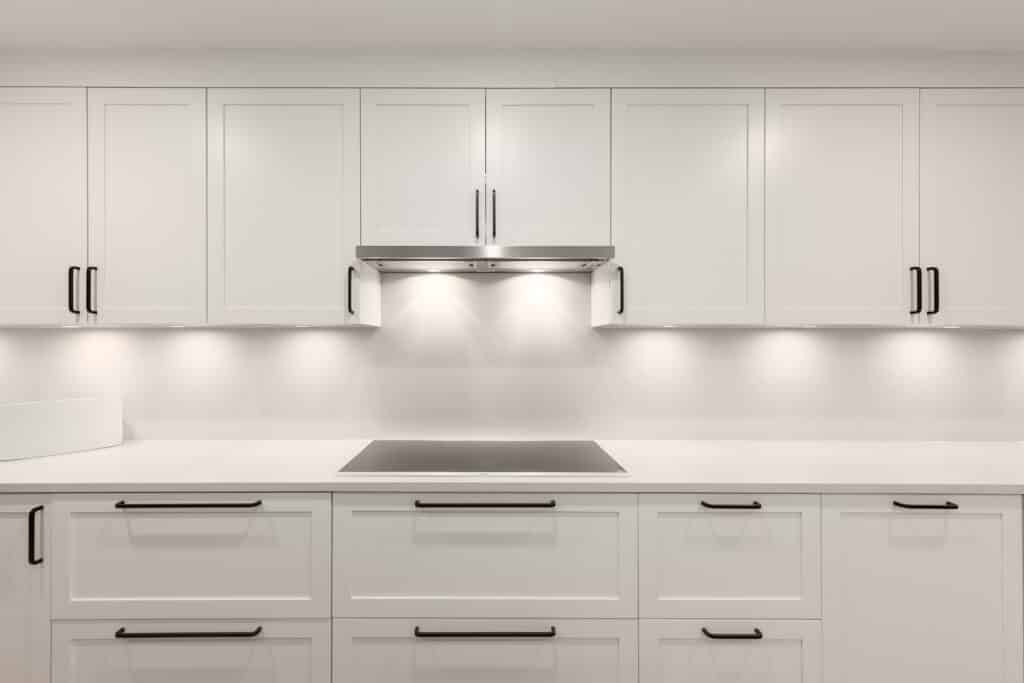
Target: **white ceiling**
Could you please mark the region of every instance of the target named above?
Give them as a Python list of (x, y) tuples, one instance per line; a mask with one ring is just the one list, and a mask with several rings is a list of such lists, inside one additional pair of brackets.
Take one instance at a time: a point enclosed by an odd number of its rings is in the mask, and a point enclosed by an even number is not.
[(245, 47), (390, 49), (571, 48), (696, 49), (752, 50), (805, 48), (1024, 51), (1024, 0), (0, 0), (0, 47), (33, 48), (74, 47), (170, 48), (175, 47)]

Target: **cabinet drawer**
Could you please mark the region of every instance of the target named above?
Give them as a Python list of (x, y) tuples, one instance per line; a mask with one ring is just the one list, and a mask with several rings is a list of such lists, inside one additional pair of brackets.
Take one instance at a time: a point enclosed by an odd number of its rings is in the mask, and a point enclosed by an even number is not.
[(273, 617), (330, 617), (330, 495), (223, 494), (133, 495), (119, 496), (69, 496), (59, 499), (54, 511), (54, 617), (59, 618), (153, 618), (186, 619)]
[(640, 614), (644, 617), (683, 618), (820, 618), (820, 497), (812, 495), (707, 495), (653, 495), (640, 497)]
[(815, 621), (685, 621), (643, 620), (640, 624), (640, 679), (645, 683), (676, 683), (680, 681), (697, 681), (705, 683), (820, 683), (822, 674), (821, 643), (821, 625)]
[(330, 621), (324, 619), (313, 621), (230, 621), (62, 622), (53, 625), (53, 683), (121, 683), (158, 680), (162, 683), (236, 682), (283, 683), (328, 683), (330, 679)]
[[(634, 683), (637, 679), (636, 621), (630, 620), (578, 620), (572, 621), (524, 620), (335, 620), (334, 625), (334, 683), (405, 683), (470, 681), (480, 683)], [(428, 637), (416, 637), (417, 630)]]
[(636, 615), (636, 496), (627, 495), (523, 495), (465, 494), (453, 495), (358, 494), (335, 496), (334, 544), (335, 562), (334, 608), (336, 617), (520, 617), (603, 618), (630, 617)]

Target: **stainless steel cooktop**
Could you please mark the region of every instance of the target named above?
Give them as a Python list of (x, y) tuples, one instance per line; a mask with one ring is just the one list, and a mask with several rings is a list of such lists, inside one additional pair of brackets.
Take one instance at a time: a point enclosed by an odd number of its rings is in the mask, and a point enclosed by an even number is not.
[(593, 441), (437, 441), (375, 440), (341, 469), (342, 473), (475, 474), (621, 474), (626, 471), (610, 456)]

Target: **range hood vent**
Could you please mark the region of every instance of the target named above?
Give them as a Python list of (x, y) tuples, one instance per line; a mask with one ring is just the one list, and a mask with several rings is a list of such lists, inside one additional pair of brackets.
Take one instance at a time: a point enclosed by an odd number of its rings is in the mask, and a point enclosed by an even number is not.
[(356, 257), (382, 272), (509, 273), (536, 272), (555, 272), (559, 273), (590, 272), (614, 257), (614, 247), (608, 246), (515, 246), (484, 246), (357, 246)]

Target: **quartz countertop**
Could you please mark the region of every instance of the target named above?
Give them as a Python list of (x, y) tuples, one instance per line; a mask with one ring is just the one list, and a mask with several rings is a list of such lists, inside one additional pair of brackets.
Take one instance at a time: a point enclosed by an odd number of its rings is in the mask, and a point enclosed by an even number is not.
[(398, 474), (343, 474), (338, 471), (366, 445), (369, 440), (140, 440), (109, 448), (27, 460), (0, 462), (0, 492), (144, 492), (311, 491), (578, 492), (661, 493), (681, 492), (936, 493), (1024, 493), (1024, 442), (800, 441), (742, 441), (598, 440), (599, 444), (625, 468), (627, 473), (592, 475), (542, 474), (495, 475), (471, 474), (413, 476)]

